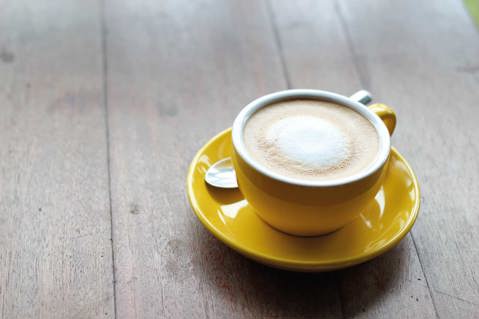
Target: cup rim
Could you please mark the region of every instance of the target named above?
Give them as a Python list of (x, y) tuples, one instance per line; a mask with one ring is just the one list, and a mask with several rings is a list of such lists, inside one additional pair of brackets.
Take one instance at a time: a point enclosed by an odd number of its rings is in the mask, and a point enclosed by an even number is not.
[[(236, 117), (233, 124), (232, 133), (232, 142), (235, 150), (240, 157), (249, 165), (259, 172), (273, 179), (281, 182), (298, 186), (315, 187), (328, 187), (344, 185), (360, 180), (373, 174), (379, 170), (384, 164), (389, 156), (390, 150), (390, 135), (383, 121), (372, 111), (367, 106), (348, 97), (335, 93), (323, 90), (305, 89), (289, 89), (268, 94), (254, 100), (245, 106)], [(378, 134), (379, 140), (379, 151), (374, 162), (359, 172), (350, 176), (324, 181), (305, 180), (298, 178), (288, 177), (275, 172), (265, 166), (252, 158), (245, 146), (243, 133), (246, 123), (251, 116), (261, 108), (274, 103), (291, 99), (312, 99), (336, 103), (348, 107), (352, 109), (367, 119), (375, 128)]]

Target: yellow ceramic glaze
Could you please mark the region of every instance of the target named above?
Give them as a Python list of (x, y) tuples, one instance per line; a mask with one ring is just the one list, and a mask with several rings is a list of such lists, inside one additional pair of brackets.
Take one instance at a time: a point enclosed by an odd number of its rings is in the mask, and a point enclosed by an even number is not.
[(417, 180), (412, 170), (404, 158), (393, 148), (390, 156), (388, 169), (384, 171), (384, 179), (373, 199), (364, 210), (359, 212), (359, 217), (339, 230), (330, 234), (316, 237), (304, 237), (292, 236), (276, 230), (261, 220), (243, 196), (239, 190), (228, 190), (209, 187), (204, 181), (205, 172), (216, 161), (233, 155), (233, 148), (231, 140), (231, 129), (219, 134), (207, 143), (197, 154), (191, 164), (187, 179), (187, 192), (192, 208), (205, 227), (223, 242), (240, 253), (261, 263), (280, 268), (299, 271), (324, 271), (342, 268), (363, 262), (383, 253), (393, 247), (410, 231), (418, 214), (420, 197)]
[[(381, 186), (388, 164), (387, 160), (374, 173), (354, 181), (343, 184), (331, 186), (309, 186), (292, 184), (269, 177), (254, 168), (240, 156), (234, 148), (233, 161), (240, 190), (250, 205), (254, 207), (259, 217), (272, 226), (287, 233), (302, 236), (314, 236), (328, 233), (337, 230), (358, 217), (361, 210), (372, 201)], [(396, 120), (394, 111), (389, 107), (383, 104), (375, 104), (369, 107), (384, 121), (391, 135), (394, 129)]]
[(390, 134), (391, 136), (396, 126), (396, 121), (397, 121), (395, 112), (392, 108), (384, 104), (381, 103), (378, 103), (368, 106), (368, 108), (378, 115), (383, 121), (387, 128)]

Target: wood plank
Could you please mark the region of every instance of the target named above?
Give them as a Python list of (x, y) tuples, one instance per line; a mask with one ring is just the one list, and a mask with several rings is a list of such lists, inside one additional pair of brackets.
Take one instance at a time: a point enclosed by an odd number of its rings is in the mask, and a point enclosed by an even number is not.
[(273, 1), (269, 1), (276, 30), (286, 66), (286, 72), (289, 76), (292, 87), (297, 88), (312, 88), (328, 90), (349, 95), (361, 89), (360, 77), (356, 69), (353, 56), (348, 45), (347, 40), (335, 7), (335, 1), (321, 1), (305, 0), (294, 2), (285, 0)]
[[(271, 1), (280, 40), (282, 44), (287, 69), (293, 87), (326, 89), (349, 95), (361, 88), (371, 89), (368, 76), (364, 71), (360, 57), (355, 56), (355, 48), (350, 45), (348, 31), (345, 27), (336, 1)], [(433, 305), (412, 240), (408, 236), (395, 250), (366, 264), (339, 272), (338, 279), (344, 316), (358, 318), (433, 318), (435, 314)], [(399, 129), (396, 134), (400, 136), (403, 132)], [(376, 19), (374, 14), (367, 19)]]
[(19, 1), (2, 1), (0, 13), (0, 255), (0, 318), (114, 318), (110, 227), (104, 110), (102, 103), (102, 77), (99, 9), (97, 1)]
[(422, 213), (413, 231), (413, 236), (439, 318), (479, 318), (479, 234), (477, 230), (479, 226), (479, 187), (477, 182), (479, 171), (479, 156), (477, 120), (479, 116), (477, 105), (479, 97), (479, 36), (465, 10), (461, 1), (449, 0), (439, 2), (406, 0), (393, 2), (365, 1), (358, 3), (342, 1), (340, 5), (358, 57), (364, 67), (365, 76), (370, 80), (370, 88), (380, 100), (386, 101), (398, 110), (399, 125), (393, 142), (407, 157), (415, 169), (422, 186)]
[(107, 2), (108, 100), (110, 116), (112, 195), (117, 288), (118, 318), (170, 317), (175, 318), (210, 318), (311, 317), (337, 318), (342, 316), (333, 274), (313, 275), (296, 274), (274, 270), (249, 261), (233, 252), (211, 236), (199, 223), (186, 202), (184, 184), (188, 164), (199, 147), (217, 132), (229, 126), (242, 106), (257, 96), (286, 87), (267, 9), (264, 3), (255, 1), (162, 1)]

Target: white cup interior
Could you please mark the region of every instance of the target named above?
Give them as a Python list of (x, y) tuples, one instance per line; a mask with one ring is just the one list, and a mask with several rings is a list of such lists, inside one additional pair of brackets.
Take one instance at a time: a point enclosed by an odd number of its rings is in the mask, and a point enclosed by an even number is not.
[[(342, 185), (356, 181), (372, 174), (382, 167), (389, 155), (390, 149), (390, 135), (383, 121), (372, 111), (366, 106), (345, 96), (326, 91), (305, 89), (295, 89), (276, 92), (261, 97), (251, 102), (242, 109), (236, 118), (233, 124), (232, 135), (232, 139), (235, 150), (241, 158), (258, 171), (267, 176), (286, 183), (303, 186), (318, 187), (326, 187)], [(244, 144), (244, 128), (249, 118), (257, 111), (263, 107), (274, 103), (292, 99), (310, 99), (331, 102), (348, 107), (360, 114), (365, 118), (370, 121), (377, 131), (379, 139), (379, 150), (375, 160), (368, 166), (359, 172), (350, 176), (324, 181), (314, 181), (288, 177), (275, 172), (255, 160), (249, 153)]]

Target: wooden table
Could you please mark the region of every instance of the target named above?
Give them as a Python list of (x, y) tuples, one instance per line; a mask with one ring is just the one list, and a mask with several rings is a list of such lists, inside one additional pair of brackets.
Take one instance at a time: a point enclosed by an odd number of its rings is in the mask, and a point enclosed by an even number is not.
[[(45, 1), (7, 0), (0, 2), (0, 318), (293, 318), (479, 318), (479, 35), (460, 0), (428, 1), (332, 1), (116, 0), (57, 0)], [(217, 132), (229, 126), (241, 107), (259, 95), (288, 88), (319, 88), (349, 94), (361, 88), (372, 91), (377, 100), (395, 106), (400, 120), (392, 143), (408, 158), (418, 175), (422, 188), (422, 212), (411, 234), (394, 250), (368, 263), (342, 271), (320, 274), (298, 274), (271, 269), (246, 259), (224, 246), (203, 228), (187, 204), (184, 185), (187, 167), (198, 148)]]

